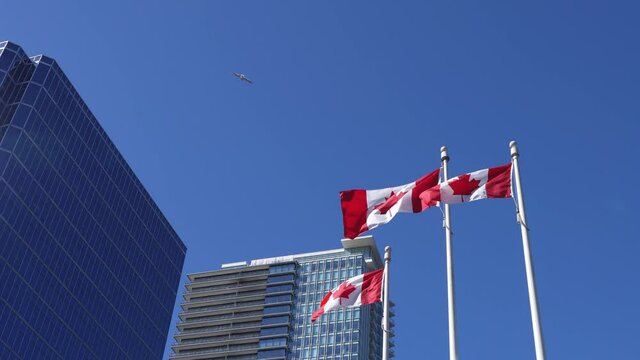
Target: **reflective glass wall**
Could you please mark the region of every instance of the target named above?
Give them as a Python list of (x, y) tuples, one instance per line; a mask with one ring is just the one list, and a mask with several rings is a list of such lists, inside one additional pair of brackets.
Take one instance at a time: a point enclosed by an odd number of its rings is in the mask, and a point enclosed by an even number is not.
[(0, 358), (64, 358), (141, 359), (162, 357), (185, 254), (186, 248), (55, 61), (45, 56), (28, 57), (16, 44), (2, 42), (0, 49)]
[(381, 304), (366, 305), (359, 308), (345, 309), (328, 312), (312, 323), (310, 319), (313, 312), (318, 309), (323, 298), (330, 290), (349, 278), (369, 271), (364, 258), (370, 258), (370, 248), (356, 248), (333, 254), (298, 258), (299, 265), (291, 349), (291, 359), (302, 360), (316, 359), (327, 360), (353, 360), (358, 359), (377, 360), (381, 358), (380, 346), (382, 338), (380, 329), (381, 319)]

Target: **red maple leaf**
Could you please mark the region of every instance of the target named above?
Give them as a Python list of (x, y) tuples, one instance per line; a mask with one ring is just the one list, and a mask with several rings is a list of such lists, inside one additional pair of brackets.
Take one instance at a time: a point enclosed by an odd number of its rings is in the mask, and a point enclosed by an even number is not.
[(343, 282), (339, 287), (333, 294), (333, 298), (335, 299), (339, 299), (340, 303), (342, 298), (349, 299), (349, 295), (357, 289), (352, 284), (348, 282)]
[(403, 196), (407, 193), (403, 192), (400, 192), (396, 195), (393, 191), (389, 194), (391, 195), (385, 199), (385, 201), (375, 206), (374, 209), (378, 209), (379, 210), (381, 214), (386, 214)]
[(479, 187), (480, 180), (474, 179), (470, 179), (470, 174), (466, 174), (461, 176), (457, 179), (449, 183), (449, 185), (453, 191), (453, 195), (469, 195)]

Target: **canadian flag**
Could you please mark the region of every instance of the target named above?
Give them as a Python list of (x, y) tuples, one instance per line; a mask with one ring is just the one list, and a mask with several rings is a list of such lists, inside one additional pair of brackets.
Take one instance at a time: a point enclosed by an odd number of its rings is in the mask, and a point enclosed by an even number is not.
[(382, 285), (384, 268), (378, 270), (350, 278), (329, 292), (322, 301), (318, 310), (313, 313), (311, 320), (313, 322), (323, 314), (333, 309), (355, 307), (381, 301), (382, 297)]
[(454, 204), (473, 201), (488, 198), (504, 198), (512, 196), (511, 189), (511, 164), (506, 164), (501, 166), (480, 170), (452, 178), (447, 181), (442, 183), (435, 187), (421, 193), (419, 197), (422, 201), (422, 206), (426, 208), (433, 206), (440, 202), (448, 204)]
[(375, 190), (349, 190), (340, 192), (341, 206), (343, 215), (344, 237), (352, 239), (366, 231), (374, 228), (381, 224), (386, 224), (399, 212), (407, 212), (418, 213), (428, 208), (420, 198), (421, 194), (437, 185), (439, 181), (439, 169), (413, 182), (405, 185)]

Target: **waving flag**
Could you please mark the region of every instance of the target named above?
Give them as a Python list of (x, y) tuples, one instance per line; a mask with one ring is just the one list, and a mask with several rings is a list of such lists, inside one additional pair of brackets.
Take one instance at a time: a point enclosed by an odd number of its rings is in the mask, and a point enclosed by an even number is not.
[(419, 213), (428, 207), (420, 199), (421, 194), (437, 185), (439, 180), (439, 169), (413, 182), (405, 185), (375, 190), (349, 190), (340, 192), (341, 204), (343, 216), (344, 236), (351, 239), (366, 231), (374, 228), (381, 224), (386, 224), (399, 212), (408, 212)]
[(325, 313), (331, 310), (340, 308), (355, 307), (382, 301), (382, 285), (384, 269), (378, 270), (350, 278), (329, 292), (322, 301), (319, 309), (314, 312), (311, 319), (312, 322)]
[(497, 167), (484, 169), (459, 176), (442, 183), (437, 186), (422, 192), (419, 197), (422, 201), (422, 207), (427, 208), (435, 205), (439, 202), (450, 204), (454, 204), (473, 201), (488, 198), (502, 198), (511, 197), (511, 163)]

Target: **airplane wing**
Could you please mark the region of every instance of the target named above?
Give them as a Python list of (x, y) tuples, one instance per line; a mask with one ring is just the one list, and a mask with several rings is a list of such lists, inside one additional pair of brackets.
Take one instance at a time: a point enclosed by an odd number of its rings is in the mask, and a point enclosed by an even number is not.
[(245, 77), (244, 80), (249, 83), (252, 84), (252, 81), (249, 79)]

